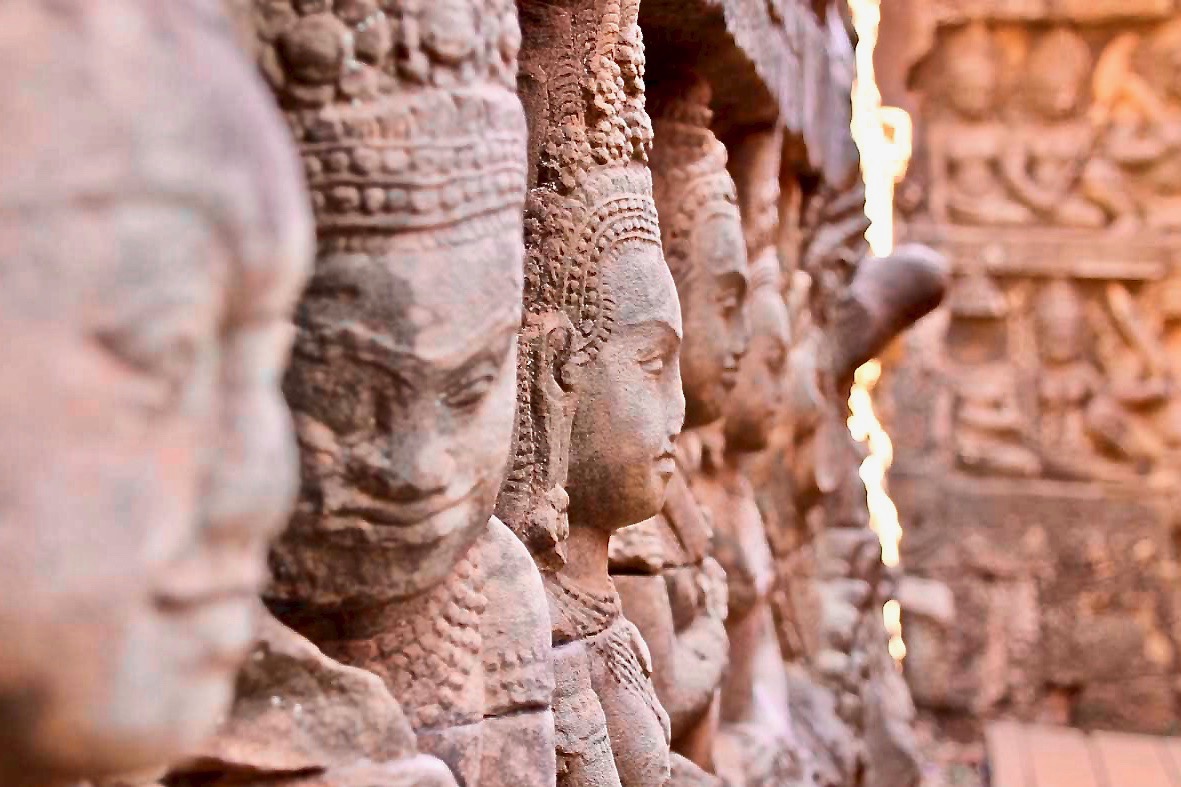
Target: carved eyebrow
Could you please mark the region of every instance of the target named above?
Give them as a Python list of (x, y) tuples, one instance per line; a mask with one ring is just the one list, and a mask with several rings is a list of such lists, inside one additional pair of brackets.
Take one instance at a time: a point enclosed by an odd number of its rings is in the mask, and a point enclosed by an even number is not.
[(462, 383), (478, 366), (485, 365), (490, 366), (489, 371), (494, 371), (500, 367), (509, 348), (509, 343), (515, 340), (515, 333), (510, 337), (504, 337), (508, 341), (501, 341), (501, 337), (490, 337), (486, 343), (474, 353), (455, 366), (446, 373), (448, 384)]
[(662, 319), (651, 319), (631, 326), (641, 331), (653, 341), (661, 344), (666, 351), (677, 350), (681, 342), (681, 337), (672, 325)]
[(384, 335), (355, 323), (328, 328), (328, 336), (343, 340), (356, 358), (389, 370), (399, 372), (409, 366), (417, 372), (430, 367), (445, 366), (446, 370), (442, 373), (449, 378), (469, 373), (472, 366), (487, 361), (499, 365), (500, 359), (508, 350), (511, 342), (515, 341), (516, 334), (515, 323), (474, 336), (471, 341), (484, 340), (473, 352), (471, 343), (463, 344), (450, 350), (438, 358), (425, 358), (417, 354), (412, 348), (397, 344)]

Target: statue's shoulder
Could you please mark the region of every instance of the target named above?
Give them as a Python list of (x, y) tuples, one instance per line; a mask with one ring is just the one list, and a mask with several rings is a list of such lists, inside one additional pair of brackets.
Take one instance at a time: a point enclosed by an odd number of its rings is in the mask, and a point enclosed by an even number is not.
[(481, 618), (485, 674), (486, 716), (530, 706), (548, 707), (553, 690), (553, 670), (551, 652), (551, 619), (542, 578), (526, 547), (498, 518), (492, 517), (481, 545), (481, 564), (484, 574), (484, 592), (488, 602)]
[(234, 704), (230, 715), (216, 735), (206, 742), (191, 760), (170, 776), (170, 783), (185, 784), (186, 773), (221, 774), (230, 782), (238, 775), (325, 773), (359, 761), (396, 763), (416, 756), (415, 736), (399, 704), (376, 674), (335, 661), (304, 637), (263, 612), (260, 622), (258, 643), (239, 674)]

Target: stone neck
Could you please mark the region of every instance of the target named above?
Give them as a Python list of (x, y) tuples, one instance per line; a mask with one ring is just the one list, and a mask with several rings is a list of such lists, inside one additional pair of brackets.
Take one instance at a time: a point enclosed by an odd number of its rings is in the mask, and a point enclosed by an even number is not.
[(611, 532), (588, 523), (571, 520), (569, 536), (567, 542), (567, 563), (558, 573), (586, 590), (603, 594), (614, 593), (614, 587), (609, 575), (609, 547)]

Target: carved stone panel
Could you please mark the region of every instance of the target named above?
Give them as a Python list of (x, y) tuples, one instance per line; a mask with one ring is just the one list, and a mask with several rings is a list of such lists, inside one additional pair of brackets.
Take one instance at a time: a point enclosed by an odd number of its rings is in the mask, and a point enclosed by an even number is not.
[[(958, 608), (953, 624), (918, 612), (909, 619), (909, 673), (921, 704), (959, 714), (1043, 716), (1058, 721), (1165, 732), (1175, 723), (1176, 634), (1172, 577), (1176, 569), (1171, 506), (1181, 478), (1181, 415), (1177, 292), (1181, 283), (1181, 91), (1181, 23), (1171, 2), (1109, 3), (1053, 2), (1010, 6), (920, 3), (919, 14), (932, 21), (928, 50), (909, 75), (921, 104), (913, 173), (904, 187), (904, 238), (931, 244), (947, 254), (955, 275), (947, 306), (906, 343), (888, 397), (899, 444), (895, 488), (907, 532), (902, 554), (909, 570), (950, 585)], [(958, 673), (937, 668), (948, 662), (965, 665)]]

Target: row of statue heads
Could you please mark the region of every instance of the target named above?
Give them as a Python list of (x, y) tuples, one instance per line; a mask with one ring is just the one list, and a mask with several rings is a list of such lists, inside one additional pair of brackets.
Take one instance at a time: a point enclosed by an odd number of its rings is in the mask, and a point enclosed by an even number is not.
[[(14, 153), (0, 165), (0, 370), (0, 435), (11, 448), (0, 462), (0, 777), (10, 787), (163, 783), (175, 787), (262, 783), (305, 787), (718, 784), (715, 739), (730, 740), (739, 773), (757, 759), (777, 784), (812, 778), (782, 718), (766, 736), (749, 706), (718, 707), (729, 656), (726, 563), (687, 485), (681, 428), (722, 423), (731, 446), (757, 451), (783, 405), (788, 337), (778, 263), (769, 245), (748, 247), (725, 149), (710, 131), (709, 88), (692, 78), (648, 120), (637, 0), (520, 3), (523, 19), (543, 33), (523, 39), (514, 0), (257, 0), (247, 2), (122, 0), (101, 4), (43, 1), (0, 8), (0, 126)], [(765, 565), (752, 588), (766, 596)]]
[(929, 206), (933, 219), (970, 224), (1029, 225), (1038, 223), (1080, 229), (1176, 231), (1174, 178), (1181, 100), (1176, 78), (1181, 61), (1181, 23), (1172, 20), (1144, 33), (1127, 32), (1111, 37), (1062, 25), (1030, 33), (978, 21), (946, 32), (936, 53), (919, 69), (918, 80), (932, 95), (932, 127), (926, 140), (931, 180)]

